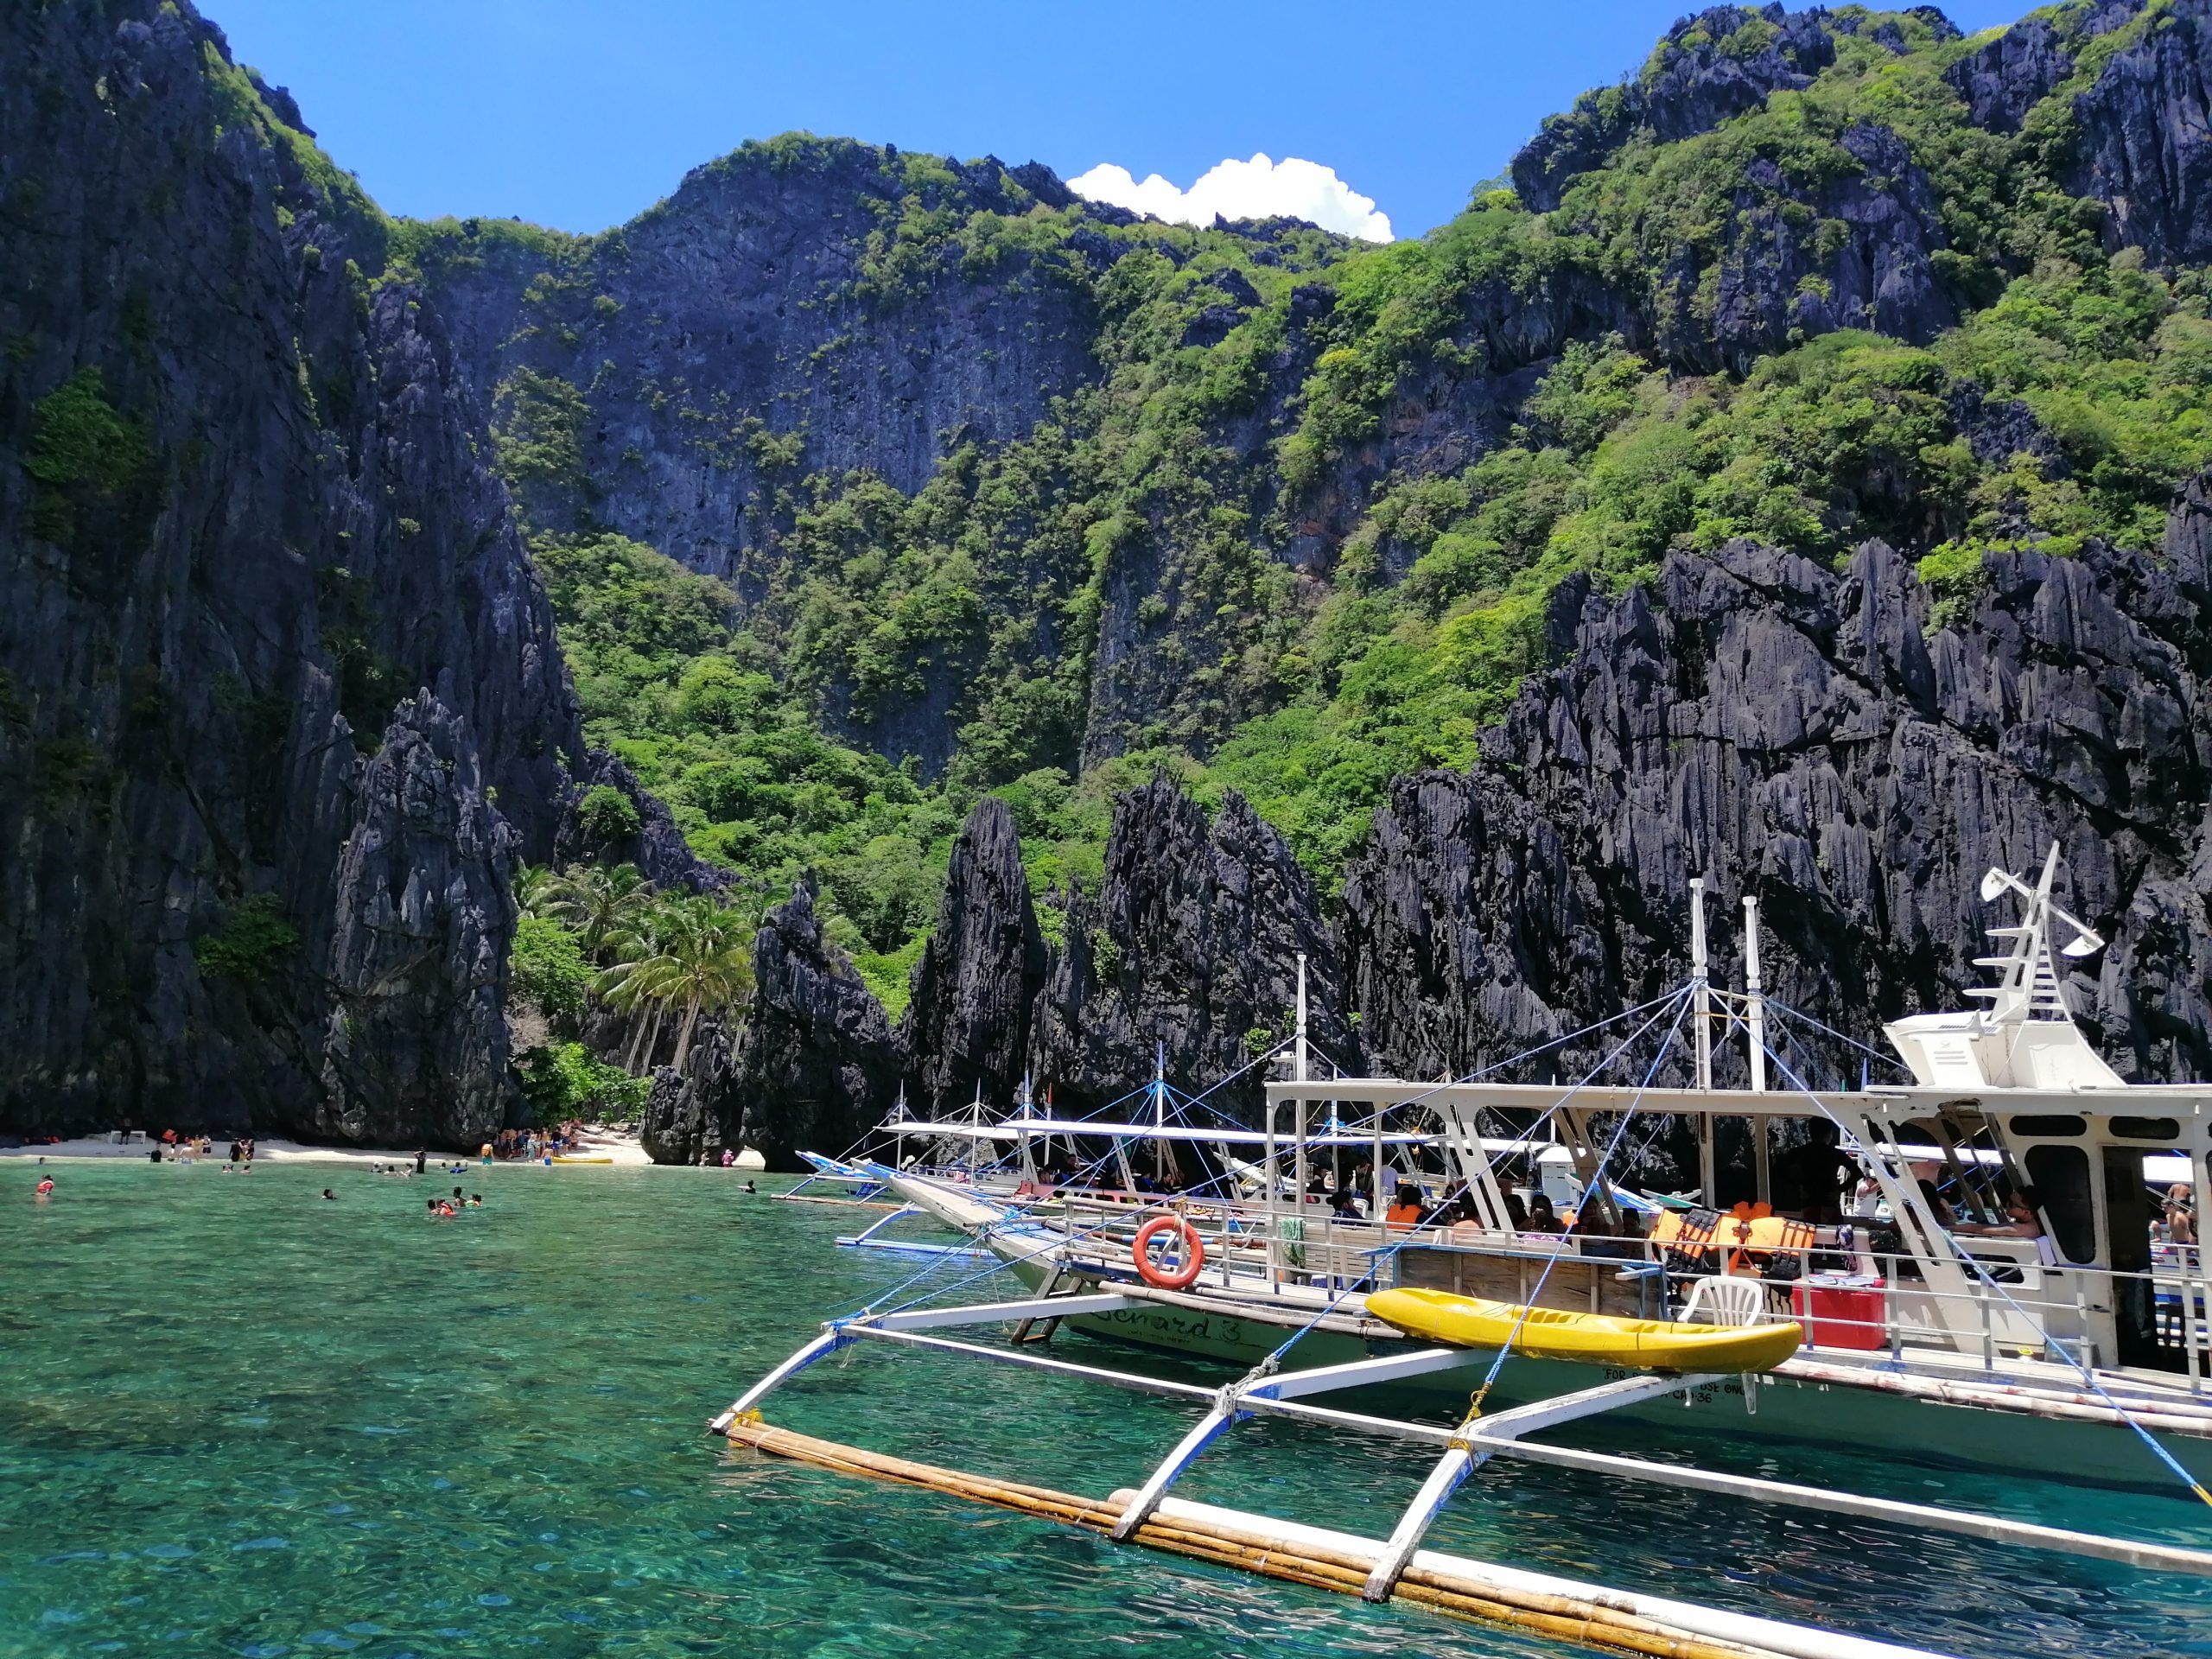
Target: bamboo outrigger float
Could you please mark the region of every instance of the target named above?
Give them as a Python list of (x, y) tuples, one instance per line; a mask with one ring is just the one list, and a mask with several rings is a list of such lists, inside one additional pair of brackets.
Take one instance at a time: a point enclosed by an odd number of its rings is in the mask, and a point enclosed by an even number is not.
[[(1457, 1488), (1496, 1458), (2198, 1577), (2212, 1577), (2212, 1547), (2121, 1538), (1532, 1439), (1602, 1415), (1963, 1458), (2038, 1477), (2052, 1471), (2206, 1495), (2212, 1452), (2202, 1263), (2192, 1245), (2152, 1262), (2141, 1186), (2144, 1153), (2186, 1159), (2203, 1211), (2212, 1086), (2126, 1086), (2102, 1065), (2068, 1017), (2055, 966), (2055, 933), (2076, 954), (2097, 941), (2050, 902), (2056, 851), (2035, 887), (1993, 871), (1983, 891), (2027, 898), (1986, 1009), (1899, 1020), (1890, 1034), (1915, 1071), (1910, 1084), (1824, 1094), (1804, 1087), (1768, 1044), (1751, 905), (1748, 989), (1731, 997), (1706, 982), (1702, 915), (1694, 907), (1693, 979), (1645, 1018), (1643, 1033), (1674, 1021), (1638, 1088), (1312, 1077), (1301, 1013), (1287, 1078), (1269, 1083), (1256, 1198), (1177, 1204), (1147, 1217), (1063, 1191), (1018, 1201), (884, 1167), (897, 1195), (987, 1247), (1033, 1294), (961, 1307), (899, 1306), (835, 1321), (713, 1421), (731, 1442), (851, 1471), (907, 1481), (1376, 1599), (1408, 1600), (1629, 1652), (1865, 1659), (1911, 1649), (1433, 1554), (1421, 1543)], [(962, 1355), (1198, 1405), (1202, 1415), (1137, 1489), (1085, 1498), (906, 1463), (766, 1427), (760, 1402), (819, 1358), (860, 1344)], [(1509, 1122), (1553, 1124), (1580, 1179), (1580, 1212), (1612, 1220), (1625, 1199), (1607, 1175), (1636, 1116), (1678, 1112), (1697, 1123), (1706, 1199), (1714, 1197), (1714, 1122), (1732, 1116), (1754, 1125), (1754, 1180), (1767, 1196), (1766, 1125), (1787, 1116), (1834, 1123), (1879, 1190), (1897, 1237), (1883, 1250), (1832, 1220), (1791, 1221), (1753, 1239), (1748, 1215), (1732, 1235), (1695, 1218), (1664, 1241), (1533, 1236), (1519, 1228), (1502, 1167), (1532, 1145), (1533, 1128), (1485, 1140), (1498, 1109)], [(1388, 1539), (1367, 1539), (1175, 1500), (1173, 1484), (1236, 1424), (1265, 1415), (1429, 1446), (1439, 1460)], [(1350, 1140), (1340, 1114), (1362, 1103), (1374, 1168), (1434, 1183), (1437, 1155), (1471, 1215), (1448, 1230), (1324, 1219), (1309, 1207), (1311, 1164)], [(1217, 1389), (1045, 1355), (1038, 1347), (1062, 1327), (1247, 1368)], [(1999, 1178), (2040, 1193), (2036, 1232), (1967, 1234), (1933, 1188), (1948, 1172), (1968, 1208)], [(1803, 1294), (1804, 1275), (1762, 1279), (1777, 1260), (1875, 1267), (1882, 1281), (1847, 1317)], [(1320, 1402), (1320, 1396), (1427, 1385), (1465, 1398), (1474, 1378), (1473, 1407), (1435, 1422)], [(1713, 1031), (1722, 1017), (1751, 1040), (1751, 1089), (1712, 1088)], [(1672, 1034), (1690, 1021), (1695, 1087), (1652, 1087)], [(1179, 1133), (1160, 1123), (1053, 1128), (1123, 1140)], [(1005, 1344), (944, 1335), (955, 1327), (1011, 1326)], [(1770, 1305), (1777, 1281), (1792, 1297), (1794, 1322)], [(1789, 1090), (1766, 1088), (1769, 1061), (1789, 1077)], [(1721, 1363), (1692, 1370), (1701, 1344)], [(1158, 1233), (1176, 1259), (1147, 1252)]]

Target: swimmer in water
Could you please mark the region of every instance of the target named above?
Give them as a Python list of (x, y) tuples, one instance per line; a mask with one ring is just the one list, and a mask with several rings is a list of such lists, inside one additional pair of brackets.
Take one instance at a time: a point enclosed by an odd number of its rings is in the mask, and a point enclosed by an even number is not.
[(54, 1189), (54, 1183), (52, 1177), (42, 1177), (36, 1185), (35, 1192), (37, 1198), (41, 1201), (48, 1198)]
[(334, 1200), (336, 1196), (333, 1189), (327, 1187), (321, 1192), (322, 1198), (326, 1200)]
[(471, 1193), (468, 1199), (468, 1207), (481, 1207), (483, 1202), (480, 1194)]

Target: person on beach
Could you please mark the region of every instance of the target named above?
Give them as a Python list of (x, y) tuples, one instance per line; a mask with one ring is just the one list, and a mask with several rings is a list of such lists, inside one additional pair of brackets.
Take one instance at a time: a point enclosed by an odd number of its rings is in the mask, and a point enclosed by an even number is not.
[(426, 1149), (419, 1148), (415, 1157), (414, 1173), (420, 1174), (426, 1173), (426, 1164), (427, 1154)]

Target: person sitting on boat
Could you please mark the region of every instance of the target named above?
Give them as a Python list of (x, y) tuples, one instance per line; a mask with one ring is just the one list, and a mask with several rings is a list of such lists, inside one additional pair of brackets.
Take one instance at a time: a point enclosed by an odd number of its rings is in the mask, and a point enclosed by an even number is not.
[(1956, 1229), (1960, 1224), (1956, 1213), (1930, 1175), (1920, 1173), (1922, 1169), (1931, 1166), (1915, 1165), (1914, 1169), (1916, 1185), (1930, 1213), (1939, 1225), (1948, 1230)]
[(1633, 1213), (1621, 1209), (1618, 1219), (1608, 1215), (1603, 1205), (1587, 1198), (1576, 1213), (1570, 1232), (1579, 1242), (1579, 1255), (1599, 1259), (1642, 1258), (1643, 1251), (1632, 1225)]
[(1529, 1202), (1526, 1221), (1521, 1230), (1535, 1233), (1558, 1235), (1566, 1230), (1555, 1212), (1551, 1198), (1547, 1193), (1536, 1192)]
[(1981, 1237), (2010, 1237), (2035, 1240), (2039, 1260), (2045, 1265), (2056, 1265), (2056, 1255), (2038, 1214), (2038, 1202), (2032, 1188), (2011, 1189), (2003, 1198), (2006, 1220), (1998, 1224), (1955, 1224), (1949, 1230), (1957, 1234)]
[(1392, 1229), (1407, 1230), (1420, 1226), (1423, 1218), (1422, 1196), (1420, 1188), (1410, 1184), (1402, 1184), (1396, 1188), (1394, 1203), (1385, 1214), (1386, 1224)]
[(2167, 1243), (2193, 1246), (2197, 1242), (2193, 1213), (2193, 1195), (2188, 1185), (2177, 1183), (2171, 1186), (2166, 1194), (2164, 1213)]
[(1801, 1219), (1818, 1224), (1838, 1224), (1844, 1219), (1841, 1195), (1854, 1189), (1860, 1173), (1857, 1162), (1838, 1147), (1839, 1132), (1835, 1122), (1824, 1117), (1813, 1119), (1808, 1126), (1808, 1141), (1780, 1154), (1774, 1161), (1773, 1176), (1782, 1192), (1794, 1194)]
[(1359, 1221), (1364, 1218), (1359, 1207), (1355, 1195), (1348, 1186), (1335, 1191), (1331, 1199), (1332, 1221)]

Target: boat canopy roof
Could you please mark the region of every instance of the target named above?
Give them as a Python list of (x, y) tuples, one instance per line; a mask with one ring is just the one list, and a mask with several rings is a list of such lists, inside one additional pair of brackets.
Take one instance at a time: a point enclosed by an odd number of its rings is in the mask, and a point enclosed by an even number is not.
[(2152, 1106), (2166, 1114), (2212, 1111), (2212, 1084), (2115, 1084), (2108, 1088), (1960, 1088), (1909, 1085), (1827, 1091), (1709, 1090), (1565, 1084), (1445, 1083), (1386, 1077), (1339, 1077), (1324, 1082), (1268, 1081), (1264, 1087), (1271, 1104), (1305, 1099), (1383, 1106), (1420, 1105), (1464, 1115), (1488, 1108), (1543, 1113), (1565, 1103), (1577, 1111), (1675, 1113), (1694, 1116), (1802, 1117), (1864, 1110), (1902, 1119), (1955, 1106), (2008, 1114), (2041, 1111), (2100, 1116), (2140, 1114)]
[[(974, 1140), (1004, 1145), (1016, 1145), (1023, 1137), (1073, 1136), (1222, 1145), (1264, 1150), (1270, 1139), (1263, 1131), (1230, 1127), (1205, 1128), (1173, 1123), (1165, 1125), (1089, 1119), (1016, 1117), (989, 1124), (916, 1119), (893, 1119), (883, 1125), (884, 1131), (906, 1136)], [(1309, 1147), (1371, 1148), (1377, 1138), (1373, 1132), (1340, 1124), (1328, 1128), (1311, 1128), (1302, 1141)], [(1484, 1139), (1484, 1150), (1492, 1153), (1533, 1153), (1555, 1144), (1550, 1140)], [(1434, 1146), (1445, 1141), (1440, 1133), (1392, 1131), (1380, 1136), (1387, 1146)], [(1300, 1138), (1287, 1128), (1273, 1138), (1278, 1148), (1294, 1147)]]

